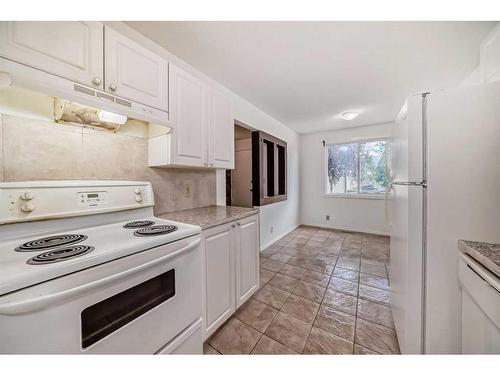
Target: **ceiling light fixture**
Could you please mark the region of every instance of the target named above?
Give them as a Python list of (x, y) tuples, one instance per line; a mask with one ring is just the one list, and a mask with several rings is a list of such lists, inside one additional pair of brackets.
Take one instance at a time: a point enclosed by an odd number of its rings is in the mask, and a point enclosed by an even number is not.
[(360, 113), (356, 111), (347, 111), (340, 114), (341, 118), (348, 121), (355, 119)]

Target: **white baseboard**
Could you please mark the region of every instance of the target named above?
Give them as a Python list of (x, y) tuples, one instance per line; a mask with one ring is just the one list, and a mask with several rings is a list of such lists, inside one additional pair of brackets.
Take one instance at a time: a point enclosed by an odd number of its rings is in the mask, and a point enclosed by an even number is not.
[(292, 226), (271, 240), (260, 246), (260, 251), (262, 251), (291, 232), (298, 227), (302, 225), (328, 229), (345, 231), (363, 233), (388, 236), (391, 234), (386, 232), (381, 231), (369, 230), (360, 230), (359, 228), (345, 227), (328, 227), (312, 223), (303, 223), (297, 224)]
[(336, 230), (354, 232), (371, 234), (388, 236), (391, 234), (390, 233), (382, 231), (372, 230), (368, 229), (364, 229), (349, 227), (328, 227), (320, 224), (308, 223), (303, 223), (300, 225), (304, 225), (322, 228)]
[(273, 239), (262, 245), (261, 244), (260, 251), (266, 250), (265, 249), (270, 246), (277, 241), (288, 234), (295, 229), (301, 225), (302, 224), (297, 224), (292, 226), (277, 236), (273, 238)]

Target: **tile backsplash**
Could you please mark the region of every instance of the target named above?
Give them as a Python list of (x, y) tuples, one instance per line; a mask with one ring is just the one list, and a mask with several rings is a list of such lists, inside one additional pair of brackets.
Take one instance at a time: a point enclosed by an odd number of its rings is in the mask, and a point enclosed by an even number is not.
[(147, 166), (147, 139), (124, 133), (114, 133), (97, 130), (92, 128), (61, 125), (54, 122), (2, 114), (0, 118), (0, 181), (48, 180), (63, 179), (114, 179), (151, 181), (155, 195), (155, 213), (159, 214), (176, 210), (213, 205), (216, 201), (216, 180), (214, 171), (168, 168), (151, 168)]

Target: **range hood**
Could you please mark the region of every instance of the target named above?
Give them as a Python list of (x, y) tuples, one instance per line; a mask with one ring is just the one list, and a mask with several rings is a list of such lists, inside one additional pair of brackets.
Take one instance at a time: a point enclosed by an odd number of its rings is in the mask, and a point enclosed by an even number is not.
[(83, 106), (78, 103), (71, 102), (60, 98), (55, 98), (54, 103), (54, 120), (59, 123), (75, 123), (87, 125), (104, 129), (115, 132), (119, 129), (121, 125), (125, 124), (128, 118), (122, 115), (87, 106)]
[(0, 72), (3, 77), (2, 82), (8, 83), (10, 80), (11, 85), (38, 91), (52, 96), (59, 97), (87, 106), (95, 108), (151, 123), (171, 127), (168, 112), (163, 111), (138, 103), (92, 88), (71, 81), (66, 79), (4, 58), (0, 58)]

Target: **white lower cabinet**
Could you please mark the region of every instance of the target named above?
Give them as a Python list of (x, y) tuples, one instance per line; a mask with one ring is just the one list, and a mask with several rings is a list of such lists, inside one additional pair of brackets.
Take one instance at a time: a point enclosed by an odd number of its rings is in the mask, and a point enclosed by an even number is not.
[(236, 281), (235, 285), (236, 295), (236, 308), (240, 307), (259, 287), (259, 224), (257, 216), (251, 216), (237, 222), (237, 241), (235, 261), (235, 271)]
[(230, 223), (212, 228), (202, 232), (203, 246), (205, 280), (204, 291), (204, 326), (206, 338), (212, 333), (235, 311), (234, 274), (234, 232)]
[(203, 289), (203, 320), (204, 340), (217, 330), (259, 287), (259, 223), (258, 214), (243, 219), (211, 228), (202, 232), (203, 261), (203, 278), (204, 282)]

